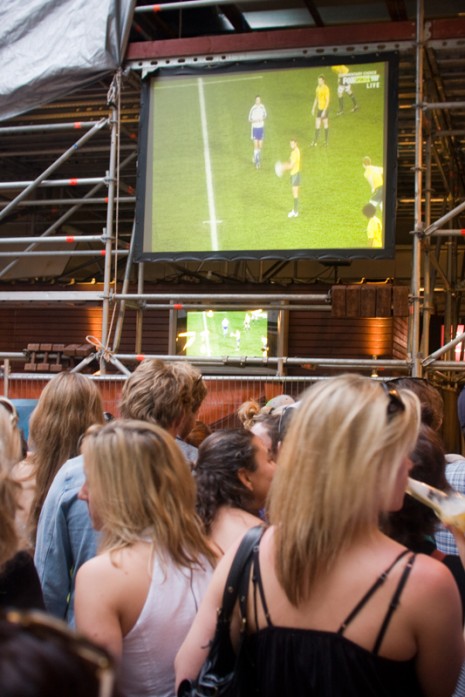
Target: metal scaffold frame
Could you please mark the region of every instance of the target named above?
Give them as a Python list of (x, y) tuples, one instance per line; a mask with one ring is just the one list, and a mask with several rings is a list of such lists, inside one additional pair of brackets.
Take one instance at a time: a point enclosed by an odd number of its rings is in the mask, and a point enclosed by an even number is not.
[[(0, 302), (69, 302), (101, 302), (102, 308), (101, 345), (95, 349), (103, 373), (109, 360), (125, 375), (128, 371), (123, 362), (132, 363), (139, 360), (144, 312), (153, 309), (169, 309), (171, 319), (175, 317), (177, 303), (185, 308), (248, 308), (256, 301), (276, 309), (316, 311), (331, 310), (331, 294), (299, 294), (215, 295), (214, 301), (209, 294), (144, 294), (144, 264), (138, 265), (138, 292), (129, 294), (129, 281), (134, 262), (134, 226), (129, 249), (121, 248), (115, 223), (115, 213), (119, 203), (135, 201), (135, 196), (121, 196), (118, 184), (119, 172), (136, 157), (134, 152), (121, 161), (119, 148), (121, 71), (116, 71), (108, 100), (109, 117), (78, 124), (84, 133), (44, 171), (33, 180), (0, 183), (0, 190), (21, 190), (8, 204), (0, 203), (0, 223), (16, 207), (52, 205), (56, 199), (32, 200), (28, 197), (40, 187), (87, 185), (93, 187), (79, 199), (73, 199), (63, 205), (71, 205), (39, 238), (29, 236), (0, 238), (0, 257), (12, 257), (11, 262), (0, 271), (0, 278), (10, 271), (21, 257), (55, 255), (104, 257), (104, 279), (102, 292), (0, 292)], [(459, 203), (435, 222), (431, 222), (431, 192), (430, 179), (433, 156), (431, 134), (424, 140), (424, 113), (464, 107), (462, 102), (425, 101), (424, 86), (425, 53), (429, 40), (426, 32), (422, 0), (417, 0), (416, 36), (415, 151), (414, 180), (414, 228), (412, 232), (411, 314), (409, 319), (408, 358), (404, 361), (370, 359), (359, 361), (346, 359), (294, 358), (283, 356), (277, 359), (267, 359), (269, 366), (276, 365), (278, 374), (283, 366), (304, 364), (330, 369), (358, 368), (374, 371), (380, 368), (401, 370), (416, 376), (435, 373), (440, 380), (453, 385), (463, 380), (465, 361), (453, 361), (451, 352), (456, 345), (465, 340), (465, 333), (453, 337), (460, 315), (460, 304), (451, 302), (456, 289), (457, 273), (455, 267), (454, 246), (465, 230), (448, 228), (447, 224), (465, 209), (465, 202)], [(72, 154), (103, 128), (108, 128), (110, 141), (108, 170), (103, 176), (70, 180), (48, 179)], [(76, 208), (106, 201), (106, 225), (101, 235), (54, 235)], [(434, 297), (434, 278), (441, 275), (446, 287), (445, 320), (445, 346), (430, 354), (428, 336)], [(118, 354), (123, 329), (125, 308), (129, 306), (138, 310), (135, 353), (131, 354)], [(57, 123), (49, 126), (24, 126), (0, 128), (0, 134), (28, 132), (46, 128), (59, 130), (76, 129), (76, 123)], [(115, 259), (127, 256), (121, 291), (116, 290), (112, 264)], [(447, 246), (447, 271), (440, 269), (439, 254), (443, 240)], [(101, 243), (101, 249), (79, 250), (74, 247), (84, 242)], [(110, 314), (115, 305), (117, 310), (113, 341), (111, 346)], [(240, 362), (242, 368), (263, 363), (260, 359), (243, 358)], [(134, 61), (128, 68), (144, 72), (147, 66), (142, 62)], [(56, 242), (74, 245), (72, 250), (52, 250)], [(9, 246), (27, 245), (23, 251), (7, 251)], [(4, 360), (18, 358), (17, 354), (0, 355)], [(106, 197), (96, 196), (104, 186), (107, 190)], [(199, 5), (214, 4), (208, 0), (199, 0)], [(434, 249), (430, 243), (434, 237), (437, 243)], [(166, 356), (170, 359), (181, 360), (179, 356)], [(44, 245), (45, 250), (37, 250), (38, 245)], [(143, 12), (145, 8), (138, 7), (136, 12)]]

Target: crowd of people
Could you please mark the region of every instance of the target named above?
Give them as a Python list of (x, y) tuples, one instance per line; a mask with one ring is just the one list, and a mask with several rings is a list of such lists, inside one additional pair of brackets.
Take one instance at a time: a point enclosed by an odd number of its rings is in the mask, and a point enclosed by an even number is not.
[[(55, 376), (44, 389), (31, 417), (27, 452), (21, 438), (14, 403), (0, 397), (0, 686), (4, 697), (49, 695), (99, 697), (175, 697), (179, 684), (196, 678), (211, 646), (227, 578), (243, 536), (258, 525), (264, 532), (253, 552), (252, 573), (242, 581), (246, 592), (231, 616), (231, 642), (237, 646), (242, 635), (239, 670), (243, 672), (240, 695), (342, 697), (463, 697), (461, 669), (465, 661), (464, 623), (465, 613), (465, 535), (452, 527), (447, 531), (456, 545), (452, 551), (442, 552), (437, 541), (444, 532), (431, 510), (404, 494), (410, 476), (448, 491), (448, 457), (441, 442), (442, 402), (440, 392), (424, 379), (400, 378), (384, 382), (349, 373), (317, 381), (296, 399), (279, 394), (263, 406), (249, 399), (238, 409), (239, 428), (216, 430), (197, 420), (207, 389), (201, 373), (187, 361), (168, 362), (144, 360), (124, 383), (118, 417), (106, 420), (99, 390), (89, 376), (66, 373)], [(453, 456), (454, 474), (462, 460)]]

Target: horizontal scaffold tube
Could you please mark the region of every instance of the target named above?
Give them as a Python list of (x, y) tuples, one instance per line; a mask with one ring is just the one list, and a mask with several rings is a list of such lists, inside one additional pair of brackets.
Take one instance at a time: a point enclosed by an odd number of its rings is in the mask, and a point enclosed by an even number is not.
[(235, 303), (236, 302), (244, 304), (245, 300), (250, 305), (257, 302), (277, 302), (282, 301), (288, 303), (291, 301), (296, 302), (330, 302), (330, 297), (329, 293), (309, 294), (245, 294), (217, 293), (215, 292), (213, 297), (211, 293), (183, 293), (177, 294), (173, 297), (174, 293), (138, 294), (114, 294), (114, 300), (155, 301), (159, 300), (164, 301), (172, 300), (173, 304), (173, 309), (183, 309), (175, 307), (179, 300), (203, 301), (212, 306), (219, 302)]

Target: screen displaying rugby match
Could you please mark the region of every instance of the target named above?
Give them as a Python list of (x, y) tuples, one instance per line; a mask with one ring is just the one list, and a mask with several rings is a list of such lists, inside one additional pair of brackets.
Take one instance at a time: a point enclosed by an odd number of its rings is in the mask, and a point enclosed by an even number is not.
[(277, 338), (278, 312), (258, 308), (251, 310), (219, 310), (207, 309), (200, 311), (178, 311), (176, 338), (176, 353), (180, 355), (207, 358), (211, 357), (238, 356), (259, 357), (265, 359), (269, 356), (273, 357), (277, 355)]
[(390, 54), (336, 59), (331, 64), (324, 60), (267, 61), (229, 65), (159, 69), (144, 82), (141, 113), (136, 214), (136, 259), (141, 260), (266, 259), (312, 258), (385, 258), (393, 256), (396, 183), (397, 56)]

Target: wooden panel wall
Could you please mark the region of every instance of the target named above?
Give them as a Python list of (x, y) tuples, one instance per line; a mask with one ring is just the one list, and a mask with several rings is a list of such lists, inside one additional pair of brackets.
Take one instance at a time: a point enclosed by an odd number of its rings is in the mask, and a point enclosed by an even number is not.
[[(334, 318), (327, 312), (296, 311), (289, 312), (288, 356), (300, 357), (365, 358), (375, 355), (379, 357), (405, 359), (407, 344), (407, 320), (403, 318)], [(101, 307), (85, 308), (78, 306), (58, 306), (54, 308), (35, 308), (33, 304), (18, 308), (0, 308), (0, 352), (18, 352), (26, 348), (29, 343), (85, 343), (86, 336), (91, 335), (101, 338)], [(144, 315), (142, 353), (164, 354), (168, 352), (169, 310), (151, 310)], [(135, 353), (136, 315), (135, 310), (127, 310), (125, 318), (123, 334), (119, 353)]]
[[(288, 345), (288, 354), (294, 356), (310, 357), (353, 358), (366, 358), (375, 355), (386, 358), (393, 358), (394, 344), (396, 348), (396, 358), (405, 358), (405, 348), (402, 356), (400, 355), (406, 338), (406, 320), (402, 318), (368, 318), (364, 317), (348, 318), (336, 318), (327, 313), (315, 313), (294, 311), (290, 313)], [(395, 337), (399, 332), (400, 338)]]
[[(84, 344), (88, 335), (101, 339), (102, 308), (98, 307), (66, 306), (63, 303), (52, 308), (36, 308), (32, 303), (19, 308), (0, 308), (0, 352), (19, 352), (26, 348), (29, 343), (49, 343)], [(166, 309), (154, 312), (147, 312), (144, 317), (142, 353), (166, 353), (168, 348), (169, 313)], [(135, 353), (136, 311), (126, 310), (123, 333), (118, 353)], [(113, 330), (116, 322), (116, 316), (113, 321)]]

